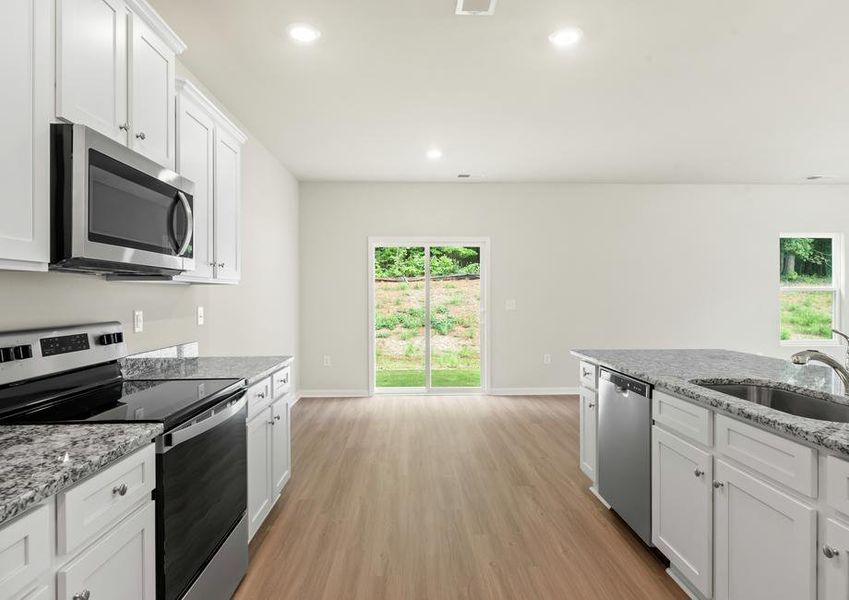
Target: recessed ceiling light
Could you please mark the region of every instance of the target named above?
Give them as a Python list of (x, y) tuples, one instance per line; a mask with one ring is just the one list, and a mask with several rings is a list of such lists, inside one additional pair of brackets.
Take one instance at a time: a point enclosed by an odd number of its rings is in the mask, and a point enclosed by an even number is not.
[(570, 27), (554, 31), (549, 37), (550, 42), (556, 46), (562, 48), (573, 46), (580, 42), (583, 36), (583, 32), (580, 28), (574, 27)]
[(426, 155), (429, 160), (436, 161), (443, 157), (443, 152), (438, 148), (432, 148), (427, 151)]
[(311, 44), (318, 40), (321, 36), (321, 32), (314, 26), (304, 23), (293, 23), (287, 27), (287, 32), (290, 38), (296, 42), (303, 44)]

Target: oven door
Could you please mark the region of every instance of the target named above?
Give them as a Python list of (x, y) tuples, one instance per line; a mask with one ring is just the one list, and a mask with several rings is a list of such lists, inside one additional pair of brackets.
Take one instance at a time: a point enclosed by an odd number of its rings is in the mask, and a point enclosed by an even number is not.
[[(160, 437), (157, 444), (157, 487), (156, 492), (157, 536), (157, 599), (175, 600), (183, 596), (246, 513), (247, 505), (246, 395), (241, 391), (188, 423)], [(244, 552), (247, 557), (247, 539), (244, 539)]]
[[(109, 138), (79, 125), (65, 125), (64, 133), (73, 141), (64, 145), (66, 155), (70, 152), (63, 164), (73, 172), (64, 191), (71, 196), (71, 258), (97, 263), (139, 267), (144, 270), (184, 271), (193, 269), (193, 184), (186, 179), (129, 149)], [(115, 268), (119, 272), (127, 269)]]

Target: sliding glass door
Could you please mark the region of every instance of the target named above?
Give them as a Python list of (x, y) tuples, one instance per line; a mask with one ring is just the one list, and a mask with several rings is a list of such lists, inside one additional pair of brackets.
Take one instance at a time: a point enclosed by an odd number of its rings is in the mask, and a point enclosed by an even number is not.
[(371, 324), (372, 328), (372, 387), (377, 392), (434, 392), (479, 390), (483, 388), (484, 295), (482, 281), (485, 242), (456, 244), (422, 243), (414, 245), (401, 242), (381, 243), (375, 240), (370, 246), (372, 274)]

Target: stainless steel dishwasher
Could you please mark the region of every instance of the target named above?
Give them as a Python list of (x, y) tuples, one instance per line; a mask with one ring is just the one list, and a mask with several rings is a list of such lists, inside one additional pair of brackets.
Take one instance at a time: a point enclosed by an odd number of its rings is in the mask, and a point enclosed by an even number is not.
[(598, 490), (600, 495), (647, 545), (651, 546), (651, 387), (645, 383), (612, 371), (601, 369), (599, 376), (598, 453)]

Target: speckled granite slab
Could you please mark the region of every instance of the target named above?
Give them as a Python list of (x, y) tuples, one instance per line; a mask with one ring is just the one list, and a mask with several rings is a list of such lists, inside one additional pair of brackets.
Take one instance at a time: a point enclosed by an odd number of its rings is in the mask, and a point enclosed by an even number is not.
[(204, 379), (237, 378), (247, 379), (249, 386), (293, 361), (291, 356), (225, 357), (169, 358), (149, 358), (129, 356), (120, 363), (124, 377), (129, 380), (160, 379)]
[(151, 423), (128, 424), (0, 425), (0, 524), (27, 510), (31, 506), (65, 489), (100, 470), (110, 463), (149, 443), (163, 431), (162, 425)]
[(651, 350), (579, 349), (572, 351), (573, 355), (652, 384), (657, 388), (691, 400), (719, 412), (723, 412), (751, 422), (756, 425), (791, 437), (809, 445), (826, 449), (849, 458), (849, 423), (835, 423), (799, 417), (702, 387), (693, 382), (720, 384), (725, 383), (767, 383), (786, 389), (805, 392), (825, 400), (842, 404), (849, 404), (849, 397), (842, 395), (842, 385), (830, 368), (818, 365), (797, 366), (785, 360), (726, 350)]

